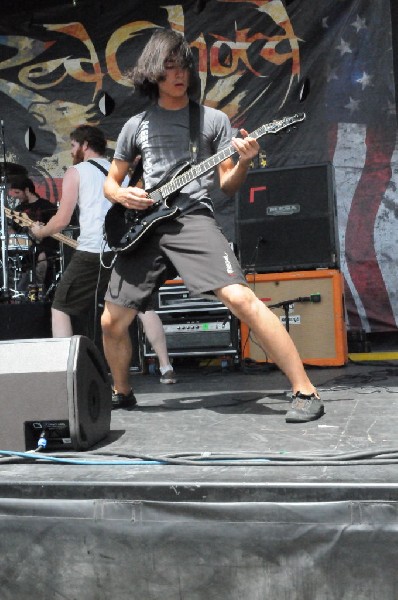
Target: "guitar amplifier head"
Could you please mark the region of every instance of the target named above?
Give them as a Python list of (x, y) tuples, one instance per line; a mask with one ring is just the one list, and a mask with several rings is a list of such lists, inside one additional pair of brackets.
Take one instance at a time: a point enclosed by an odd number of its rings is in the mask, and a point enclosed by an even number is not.
[(164, 286), (159, 289), (158, 296), (158, 307), (160, 311), (175, 311), (195, 309), (205, 309), (219, 307), (224, 307), (223, 304), (214, 297), (214, 300), (202, 297), (191, 297), (187, 288), (181, 284), (173, 284)]
[[(197, 313), (175, 314), (176, 318), (163, 320), (163, 327), (165, 332), (168, 352), (171, 357), (182, 356), (198, 356), (237, 355), (239, 351), (239, 344), (237, 320), (224, 309), (224, 315), (214, 315), (207, 313)], [(144, 356), (152, 357), (156, 354), (143, 333), (144, 351)]]

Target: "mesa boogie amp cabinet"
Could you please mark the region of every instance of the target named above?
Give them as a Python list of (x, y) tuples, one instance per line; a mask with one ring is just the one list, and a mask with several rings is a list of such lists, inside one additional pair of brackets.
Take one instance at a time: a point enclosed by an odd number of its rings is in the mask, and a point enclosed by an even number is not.
[(339, 268), (339, 248), (334, 173), (332, 163), (319, 164), (273, 169), (269, 168), (249, 171), (247, 177), (238, 194), (236, 216), (236, 233), (240, 262), (245, 273), (263, 273), (308, 270), (322, 268)]
[[(224, 305), (216, 299), (199, 298), (192, 298), (181, 280), (171, 280), (159, 289), (157, 311), (162, 321), (166, 336), (168, 350), (170, 357), (185, 356), (204, 356), (239, 355), (240, 351), (239, 334), (239, 329), (237, 320)], [(154, 357), (155, 354), (141, 327), (141, 337), (143, 341), (143, 357)]]

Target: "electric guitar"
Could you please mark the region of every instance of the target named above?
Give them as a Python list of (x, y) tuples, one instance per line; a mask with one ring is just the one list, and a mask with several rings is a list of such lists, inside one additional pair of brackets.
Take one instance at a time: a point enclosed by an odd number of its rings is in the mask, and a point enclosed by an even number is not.
[[(7, 208), (4, 208), (4, 211), (7, 217), (10, 218), (19, 225), (29, 227), (36, 223), (35, 221), (31, 220), (26, 213), (21, 213), (17, 211), (13, 211)], [(51, 237), (73, 248), (77, 248), (77, 241), (61, 233), (56, 233), (48, 237)]]
[[(236, 151), (232, 145), (194, 166), (188, 164), (178, 165), (162, 179), (167, 183), (160, 182), (159, 187), (148, 192), (148, 196), (155, 201), (149, 208), (142, 210), (127, 209), (119, 203), (113, 204), (106, 215), (104, 226), (106, 240), (111, 249), (116, 252), (132, 252), (141, 241), (146, 237), (162, 222), (176, 218), (182, 211), (177, 205), (168, 204), (180, 189), (234, 154)], [(276, 133), (296, 123), (303, 121), (306, 117), (305, 113), (301, 113), (283, 118), (262, 126), (251, 133), (250, 137), (257, 139), (265, 134)]]

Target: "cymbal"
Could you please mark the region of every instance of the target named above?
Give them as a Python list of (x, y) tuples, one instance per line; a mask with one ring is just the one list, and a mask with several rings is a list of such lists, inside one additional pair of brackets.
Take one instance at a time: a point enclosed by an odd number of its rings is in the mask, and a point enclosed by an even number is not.
[(20, 175), (23, 175), (27, 176), (28, 174), (28, 170), (23, 166), (15, 163), (9, 162), (4, 163), (4, 161), (0, 162), (0, 173), (2, 176), (5, 172), (6, 176)]

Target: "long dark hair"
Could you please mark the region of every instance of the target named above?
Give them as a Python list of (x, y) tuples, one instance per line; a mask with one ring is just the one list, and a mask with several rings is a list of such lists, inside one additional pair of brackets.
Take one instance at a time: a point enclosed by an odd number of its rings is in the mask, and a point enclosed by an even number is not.
[(158, 82), (163, 80), (165, 76), (165, 62), (170, 59), (179, 66), (189, 69), (189, 80), (188, 95), (193, 98), (198, 94), (200, 85), (198, 75), (194, 65), (193, 55), (189, 45), (183, 36), (179, 33), (169, 29), (159, 29), (153, 33), (143, 50), (141, 55), (138, 60), (136, 66), (127, 74), (130, 78), (133, 84), (135, 90), (152, 99), (158, 99)]

